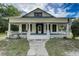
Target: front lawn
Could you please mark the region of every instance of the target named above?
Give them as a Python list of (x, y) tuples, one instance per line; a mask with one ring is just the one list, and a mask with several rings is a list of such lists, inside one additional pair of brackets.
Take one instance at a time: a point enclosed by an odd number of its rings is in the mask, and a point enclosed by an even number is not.
[(11, 40), (4, 39), (6, 40), (1, 40), (0, 43), (0, 55), (15, 56), (23, 56), (27, 55), (27, 53), (29, 49), (29, 45), (27, 40), (25, 39), (9, 39)]
[(0, 40), (4, 40), (6, 36), (6, 34), (4, 33), (0, 33)]
[[(76, 51), (78, 56), (79, 54), (79, 40), (67, 39), (60, 39), (54, 38), (49, 40), (48, 40), (46, 44), (46, 48), (48, 52), (49, 55), (52, 56), (61, 56), (72, 55), (76, 55)], [(73, 54), (73, 52), (74, 52), (74, 53)]]

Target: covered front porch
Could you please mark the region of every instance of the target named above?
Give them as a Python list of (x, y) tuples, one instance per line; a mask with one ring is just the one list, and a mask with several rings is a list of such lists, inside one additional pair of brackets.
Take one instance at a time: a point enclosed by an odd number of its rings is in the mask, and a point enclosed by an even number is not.
[[(34, 23), (33, 21), (33, 23), (31, 22), (29, 23), (10, 23), (8, 24), (8, 28), (7, 37), (11, 38), (9, 37), (17, 38), (18, 36), (22, 38), (35, 39), (47, 39), (55, 37), (66, 37), (69, 33), (69, 24), (67, 23), (57, 23), (49, 22), (51, 23), (47, 22), (43, 22), (39, 23), (38, 21), (38, 23)], [(12, 29), (12, 25), (17, 27), (17, 31), (15, 31)], [(15, 28), (14, 27), (14, 29), (15, 29)]]

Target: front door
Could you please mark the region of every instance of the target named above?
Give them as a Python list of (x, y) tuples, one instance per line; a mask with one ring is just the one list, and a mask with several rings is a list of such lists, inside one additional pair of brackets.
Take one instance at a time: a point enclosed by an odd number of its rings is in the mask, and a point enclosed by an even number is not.
[(36, 26), (36, 34), (43, 34), (43, 24), (41, 23), (37, 23)]

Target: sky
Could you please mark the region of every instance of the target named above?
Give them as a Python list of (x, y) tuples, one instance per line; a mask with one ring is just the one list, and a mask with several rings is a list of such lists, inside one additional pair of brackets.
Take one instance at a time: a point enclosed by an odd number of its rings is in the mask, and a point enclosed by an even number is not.
[(21, 14), (28, 13), (33, 10), (37, 8), (41, 8), (42, 10), (46, 11), (56, 17), (60, 17), (71, 18), (79, 18), (79, 4), (77, 3), (14, 3), (16, 4), (11, 4), (13, 5), (19, 10), (23, 13)]

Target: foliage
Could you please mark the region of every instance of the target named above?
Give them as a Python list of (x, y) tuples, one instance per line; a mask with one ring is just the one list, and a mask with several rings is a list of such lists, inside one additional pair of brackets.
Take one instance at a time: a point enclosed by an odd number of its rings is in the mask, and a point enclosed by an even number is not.
[(16, 16), (20, 15), (20, 13), (17, 8), (16, 9), (13, 5), (3, 4), (0, 3), (0, 32), (5, 32), (7, 30), (8, 26), (8, 20), (4, 19), (3, 18), (3, 17), (12, 16)]
[(5, 32), (8, 28), (8, 20), (4, 19), (3, 20), (0, 16), (0, 33), (3, 32)]
[(10, 5), (6, 7), (8, 8), (4, 11), (7, 11), (5, 12), (7, 16), (18, 16), (20, 13), (14, 6)]
[(10, 5), (0, 4), (0, 14), (3, 16), (16, 16), (20, 15), (20, 13), (17, 8), (12, 5)]
[(72, 24), (71, 29), (72, 29), (73, 37), (79, 36), (79, 22), (78, 21), (74, 21)]

